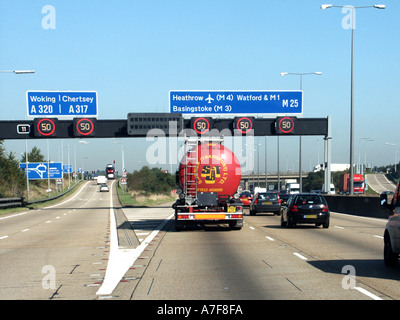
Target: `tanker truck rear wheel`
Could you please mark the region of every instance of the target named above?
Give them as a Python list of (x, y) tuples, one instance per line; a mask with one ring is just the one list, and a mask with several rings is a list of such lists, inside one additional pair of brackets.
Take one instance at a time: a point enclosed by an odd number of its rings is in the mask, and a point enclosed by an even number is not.
[(230, 222), (229, 223), (229, 227), (233, 230), (241, 230), (241, 229), (243, 226), (243, 220), (238, 220)]

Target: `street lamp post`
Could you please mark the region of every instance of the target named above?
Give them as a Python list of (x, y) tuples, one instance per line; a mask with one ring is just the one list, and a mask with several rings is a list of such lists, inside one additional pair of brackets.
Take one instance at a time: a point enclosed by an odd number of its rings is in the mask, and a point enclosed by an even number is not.
[[(397, 154), (398, 150), (396, 148), (395, 153), (395, 172), (397, 172)], [(387, 145), (391, 146), (396, 147), (396, 144), (387, 142), (385, 142), (385, 145)]]
[[(0, 73), (5, 73), (24, 74), (31, 74), (36, 72), (33, 70), (0, 70)], [(29, 181), (28, 158), (27, 143), (27, 139), (26, 142), (26, 172), (27, 190), (27, 200), (29, 200)]]
[(341, 8), (348, 8), (352, 9), (351, 30), (351, 109), (350, 132), (350, 195), (353, 195), (354, 179), (354, 93), (354, 80), (353, 76), (354, 54), (354, 37), (355, 9), (370, 8), (385, 9), (385, 5), (381, 5), (359, 6), (356, 7), (352, 6), (340, 6), (329, 4), (324, 4), (320, 6), (323, 10), (334, 7)]
[[(299, 141), (299, 188), (301, 193), (302, 191), (302, 137), (300, 134)], [(288, 75), (294, 75), (299, 76), (300, 80), (300, 90), (302, 90), (302, 79), (304, 75), (322, 75), (322, 72), (317, 72), (299, 73), (295, 73), (283, 72), (279, 75), (283, 76)]]
[(31, 74), (36, 72), (33, 70), (0, 70), (0, 73), (6, 73), (23, 74)]

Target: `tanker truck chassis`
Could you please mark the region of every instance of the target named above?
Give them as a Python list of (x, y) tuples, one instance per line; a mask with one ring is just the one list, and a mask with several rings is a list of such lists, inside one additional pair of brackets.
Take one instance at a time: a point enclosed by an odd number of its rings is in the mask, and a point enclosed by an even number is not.
[(243, 225), (243, 205), (239, 198), (237, 191), (241, 177), (240, 165), (235, 155), (228, 149), (222, 145), (222, 138), (185, 138), (185, 155), (178, 168), (177, 173), (177, 181), (180, 186), (178, 189), (179, 199), (171, 206), (175, 211), (175, 229), (179, 231), (190, 225), (221, 224), (228, 224), (231, 229), (236, 230), (240, 230)]

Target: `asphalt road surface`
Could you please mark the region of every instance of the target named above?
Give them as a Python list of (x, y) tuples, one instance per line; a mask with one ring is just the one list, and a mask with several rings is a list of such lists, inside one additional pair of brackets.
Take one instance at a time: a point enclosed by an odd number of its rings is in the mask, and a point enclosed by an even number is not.
[(376, 192), (380, 194), (381, 193), (385, 191), (392, 191), (394, 192), (396, 188), (396, 185), (392, 182), (388, 180), (384, 174), (366, 174), (366, 178), (368, 182), (369, 187), (370, 187)]
[(169, 204), (153, 208), (119, 208), (114, 192), (100, 193), (94, 182), (87, 182), (72, 199), (57, 206), (18, 215), (9, 215), (0, 219), (0, 299), (147, 300), (214, 300), (270, 300), (281, 299), (324, 300), (343, 299), (347, 300), (400, 299), (400, 267), (386, 268), (383, 262), (383, 233), (386, 220), (332, 213), (329, 230), (306, 225), (288, 229), (280, 227), (280, 217), (270, 214), (246, 215), (244, 227), (238, 231), (232, 231), (225, 225), (208, 226), (203, 228), (195, 227), (179, 232), (175, 231), (171, 217), (173, 211)]
[(108, 193), (98, 193), (98, 186), (91, 182), (85, 182), (71, 200), (40, 210), (34, 210), (20, 214), (13, 214), (0, 217), (0, 299), (95, 299), (97, 287), (91, 285), (102, 280), (107, 263), (109, 247), (109, 209), (110, 201)]

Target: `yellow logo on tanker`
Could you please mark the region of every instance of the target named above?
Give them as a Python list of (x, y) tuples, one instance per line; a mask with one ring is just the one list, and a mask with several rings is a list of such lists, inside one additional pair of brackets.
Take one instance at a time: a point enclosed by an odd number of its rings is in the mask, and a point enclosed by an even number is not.
[[(207, 155), (200, 158), (200, 160), (197, 164), (197, 169), (203, 162), (210, 163), (219, 163), (217, 164), (210, 164), (212, 165), (206, 164), (202, 165), (200, 172), (200, 177), (198, 177), (198, 183), (200, 186), (203, 182), (206, 184), (216, 184), (214, 183), (222, 184), (225, 182), (228, 176), (228, 169), (226, 164), (224, 160), (220, 156), (216, 155)], [(196, 171), (199, 172), (199, 170)]]
[(213, 167), (206, 165), (204, 166), (203, 167), (201, 173), (201, 177), (205, 178), (204, 180), (206, 184), (213, 184), (215, 183), (215, 179), (220, 177), (220, 166), (215, 166)]

